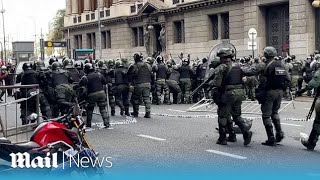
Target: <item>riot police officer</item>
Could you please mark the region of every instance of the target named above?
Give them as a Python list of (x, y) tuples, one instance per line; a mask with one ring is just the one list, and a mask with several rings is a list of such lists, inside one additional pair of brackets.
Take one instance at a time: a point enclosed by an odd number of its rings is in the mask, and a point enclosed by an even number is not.
[[(22, 121), (22, 125), (24, 125), (28, 123), (27, 121), (27, 117), (31, 114), (35, 112), (36, 112), (36, 97), (31, 97), (31, 93), (37, 90), (34, 88), (20, 88), (20, 93), (18, 98), (29, 98), (25, 101), (22, 101), (20, 105), (21, 113), (20, 117)], [(22, 68), (23, 70), (23, 72), (17, 76), (16, 82), (19, 83), (21, 82), (21, 85), (25, 85), (38, 84), (37, 73), (33, 70), (32, 65), (30, 62), (26, 62), (28, 63), (24, 63)]]
[[(151, 90), (152, 100), (152, 104), (158, 104), (159, 101), (158, 98), (156, 86), (156, 82), (155, 78), (152, 78), (151, 84), (151, 88), (150, 92)], [(146, 59), (146, 63), (148, 63), (152, 68), (154, 65), (154, 63), (155, 59), (151, 57), (149, 57)]]
[[(309, 137), (306, 141), (306, 139), (302, 139), (301, 142), (308, 150), (314, 150), (320, 134), (320, 101), (319, 97), (318, 97), (314, 97), (316, 98), (314, 109), (316, 114), (312, 129)], [(319, 89), (320, 83), (320, 70), (318, 70), (314, 75), (310, 82), (308, 84), (304, 90), (303, 88), (300, 92), (298, 91), (297, 93), (302, 93), (309, 90), (315, 89), (317, 92), (316, 94), (319, 96), (319, 92), (320, 88)]]
[(302, 73), (304, 66), (303, 68), (303, 64), (300, 60), (296, 60), (294, 55), (292, 55), (292, 60), (291, 65), (292, 63), (291, 78), (291, 91), (295, 96), (298, 85), (299, 79), (302, 79)]
[[(202, 60), (202, 64), (199, 65), (196, 70), (197, 83), (197, 87), (202, 84), (206, 77), (207, 70), (208, 66), (208, 58), (206, 57), (205, 56)], [(204, 90), (200, 90), (199, 97), (201, 100), (203, 97), (207, 97), (208, 96), (204, 94)]]
[[(65, 114), (68, 113), (69, 108), (73, 105), (74, 97), (75, 99), (75, 94), (72, 87), (69, 85), (74, 82), (68, 72), (62, 69), (62, 67), (61, 63), (57, 62), (56, 62), (52, 64), (52, 67), (51, 79), (55, 92), (55, 98), (59, 109), (61, 114)], [(55, 117), (59, 116), (59, 112), (53, 112)]]
[[(276, 49), (273, 47), (266, 47), (264, 50), (264, 57), (266, 58), (266, 62), (259, 67), (258, 71), (260, 75), (259, 84), (258, 90), (259, 94), (257, 98), (261, 105), (262, 117), (268, 138), (269, 139), (265, 142), (261, 144), (269, 146), (274, 146), (284, 138), (284, 134), (281, 127), (280, 121), (280, 117), (278, 111), (280, 108), (284, 92), (289, 86), (290, 82), (290, 76), (288, 70), (280, 59), (279, 60), (275, 60), (277, 53)], [(276, 136), (274, 136), (273, 129), (273, 124), (276, 131)]]
[(115, 89), (115, 93), (116, 103), (120, 108), (120, 115), (124, 116), (122, 115), (130, 116), (129, 111), (129, 98), (128, 100), (129, 92), (128, 79), (127, 74), (128, 70), (125, 66), (122, 61), (121, 62), (120, 60), (116, 62), (115, 77), (115, 85), (116, 85)]
[[(251, 141), (252, 133), (246, 125), (245, 121), (241, 116), (241, 105), (243, 100), (245, 100), (245, 90), (244, 92), (242, 77), (247, 74), (241, 69), (241, 65), (231, 61), (235, 54), (233, 50), (229, 48), (223, 48), (218, 51), (217, 56), (220, 57), (221, 64), (215, 69), (214, 74), (213, 80), (211, 81), (212, 85), (218, 93), (215, 94), (219, 97), (217, 98), (215, 103), (218, 105), (218, 112), (219, 134), (219, 138), (217, 144), (223, 145), (227, 145), (227, 139), (226, 135), (227, 127), (232, 125), (230, 122), (231, 116), (236, 125), (238, 125), (242, 132), (244, 141), (244, 145), (247, 146)], [(232, 136), (232, 141), (236, 140), (235, 139), (235, 132), (228, 133)], [(229, 129), (232, 130), (232, 128)]]
[(174, 60), (171, 59), (168, 63), (169, 72), (168, 75), (167, 84), (170, 90), (173, 94), (173, 103), (176, 104), (180, 104), (181, 102), (182, 93), (181, 89), (179, 85), (180, 74), (178, 70), (179, 70), (178, 64), (177, 66), (174, 61)]
[(47, 70), (43, 61), (37, 61), (35, 64), (36, 74), (37, 72), (37, 78), (39, 86), (39, 97), (40, 109), (43, 116), (45, 116), (50, 119), (51, 117), (52, 119), (52, 114), (51, 110), (50, 105), (47, 98), (49, 96), (48, 91), (48, 84), (47, 75), (46, 77)]
[(104, 85), (107, 84), (106, 79), (100, 74), (96, 72), (95, 71), (94, 66), (90, 63), (86, 63), (84, 69), (86, 75), (80, 80), (79, 85), (87, 88), (87, 94), (88, 92), (87, 100), (88, 104), (86, 109), (87, 115), (86, 127), (90, 128), (91, 126), (92, 117), (95, 104), (97, 104), (99, 108), (104, 124), (105, 127), (108, 128), (110, 127), (109, 118), (108, 114), (106, 110), (107, 103), (106, 100), (106, 95), (104, 91)]
[(147, 63), (143, 62), (142, 57), (140, 53), (135, 53), (133, 57), (135, 62), (135, 64), (131, 65), (128, 71), (129, 83), (134, 86), (132, 87), (134, 88), (131, 99), (131, 102), (133, 106), (133, 111), (132, 115), (136, 117), (138, 117), (139, 112), (139, 108), (140, 98), (142, 96), (145, 107), (145, 111), (146, 113), (144, 117), (147, 118), (151, 118), (151, 109), (150, 94), (151, 84), (150, 84), (153, 77), (152, 70), (151, 66)]
[(184, 103), (190, 104), (191, 102), (190, 96), (191, 86), (191, 80), (194, 75), (194, 72), (189, 65), (190, 63), (190, 62), (186, 57), (184, 60), (183, 58), (183, 63), (181, 67), (179, 68), (180, 78), (180, 85), (182, 92), (183, 96), (181, 101)]
[(115, 97), (114, 93), (115, 89), (115, 61), (113, 59), (109, 59), (107, 63), (107, 71), (106, 76), (108, 91), (109, 103), (111, 110), (111, 116), (114, 116), (115, 114)]
[(168, 68), (164, 63), (164, 58), (161, 56), (159, 56), (156, 58), (157, 64), (152, 67), (152, 71), (155, 73), (156, 79), (155, 83), (156, 87), (157, 99), (158, 100), (157, 105), (163, 104), (161, 102), (162, 89), (164, 92), (164, 101), (166, 104), (170, 104), (169, 99), (169, 89), (167, 85), (166, 80), (168, 73)]
[(64, 69), (68, 72), (71, 77), (73, 81), (73, 83), (78, 84), (81, 78), (81, 74), (79, 72), (75, 67), (73, 64), (73, 61), (71, 59), (65, 58), (64, 62), (63, 60)]

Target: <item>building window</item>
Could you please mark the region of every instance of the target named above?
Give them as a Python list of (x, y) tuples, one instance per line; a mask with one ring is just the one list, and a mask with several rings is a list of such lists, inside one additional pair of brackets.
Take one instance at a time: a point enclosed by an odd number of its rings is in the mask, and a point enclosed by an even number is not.
[(107, 49), (111, 48), (111, 34), (110, 30), (106, 31), (105, 31), (101, 33), (102, 43), (102, 49)]
[(82, 47), (82, 35), (75, 35), (74, 38), (74, 45), (75, 49), (81, 49)]
[(221, 14), (222, 26), (221, 24), (222, 29), (221, 34), (222, 32), (221, 37), (223, 39), (229, 39), (229, 13), (223, 13), (225, 14)]
[(135, 27), (137, 28), (132, 28), (133, 34), (133, 46), (136, 47), (140, 46), (144, 46), (144, 31), (143, 27)]
[(88, 13), (86, 16), (86, 21), (90, 21), (90, 15)]
[(110, 15), (110, 10), (105, 10), (106, 17), (109, 17)]
[(91, 33), (87, 34), (87, 47), (91, 49), (95, 49), (96, 47), (96, 38), (95, 33)]
[(130, 6), (130, 11), (131, 13), (135, 13), (136, 11), (136, 7), (137, 6), (134, 5)]
[(173, 0), (173, 4), (179, 4), (180, 0)]
[(102, 47), (100, 48), (105, 49), (106, 49), (106, 32), (104, 31), (105, 32), (101, 32), (101, 41), (102, 43), (101, 42)]
[(178, 21), (174, 22), (174, 43), (183, 43), (185, 42), (184, 33), (185, 33), (184, 30), (184, 20), (180, 21)]
[(91, 20), (94, 20), (95, 18), (95, 13), (91, 13)]
[(109, 30), (110, 31), (106, 31), (106, 48), (111, 48), (111, 31)]
[(219, 37), (219, 32), (218, 27), (219, 29), (218, 22), (218, 15), (211, 15), (210, 17), (209, 15), (210, 23), (211, 23), (210, 30), (210, 39), (213, 40), (217, 40)]
[(100, 11), (100, 17), (103, 18), (105, 17), (104, 14), (105, 16), (104, 11)]

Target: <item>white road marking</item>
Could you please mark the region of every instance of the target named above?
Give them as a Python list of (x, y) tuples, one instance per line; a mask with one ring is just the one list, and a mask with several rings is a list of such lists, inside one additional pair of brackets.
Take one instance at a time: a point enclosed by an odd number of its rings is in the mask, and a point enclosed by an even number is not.
[(248, 158), (246, 157), (237, 155), (228, 153), (215, 150), (205, 150), (208, 152), (220, 155), (231, 157), (237, 159), (239, 159), (244, 160)]
[(164, 139), (160, 138), (147, 135), (139, 134), (141, 135), (137, 135), (137, 136), (146, 138), (155, 140), (160, 141), (166, 141), (166, 139)]
[(283, 125), (293, 126), (298, 127), (302, 127), (302, 125), (292, 124), (284, 123), (280, 123)]
[(184, 113), (188, 111), (179, 110), (171, 109), (166, 109), (169, 111), (180, 112)]

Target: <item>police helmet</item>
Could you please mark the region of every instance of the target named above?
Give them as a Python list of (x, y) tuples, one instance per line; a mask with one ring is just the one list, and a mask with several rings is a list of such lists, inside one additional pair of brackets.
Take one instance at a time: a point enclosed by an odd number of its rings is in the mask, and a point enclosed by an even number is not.
[(69, 59), (64, 59), (62, 62), (64, 67), (67, 67), (65, 66), (69, 65), (70, 61)]
[(90, 63), (90, 60), (89, 59), (85, 59), (84, 65), (85, 64)]
[(52, 65), (52, 70), (54, 71), (58, 69), (61, 69), (62, 66), (60, 62), (54, 62)]
[(276, 56), (277, 56), (277, 50), (273, 47), (269, 46), (265, 48), (264, 51), (264, 57), (268, 59), (273, 58)]
[(49, 65), (51, 65), (55, 62), (57, 61), (53, 58), (50, 58), (49, 63)]
[(150, 57), (149, 56), (146, 60), (146, 61), (151, 67), (154, 63), (154, 58)]
[(135, 62), (141, 61), (142, 57), (141, 59), (141, 53), (137, 52), (135, 53), (134, 53), (133, 57)]
[(124, 65), (123, 63), (119, 58), (115, 63), (115, 67), (117, 68), (121, 68), (125, 66)]
[(183, 60), (183, 64), (188, 65), (190, 64), (190, 60), (188, 58), (184, 58)]
[(164, 62), (164, 60), (163, 56), (160, 55), (156, 57), (157, 64), (158, 63)]
[(113, 59), (109, 59), (108, 62), (108, 67), (112, 67), (111, 68), (115, 66), (115, 61)]
[(94, 68), (93, 64), (89, 63), (86, 63), (84, 67), (84, 70), (86, 74), (91, 73), (89, 72), (94, 72)]
[(208, 57), (203, 57), (202, 59), (202, 63), (204, 63), (208, 62)]
[(223, 58), (233, 58), (235, 55), (235, 53), (233, 49), (229, 48), (222, 48), (218, 51), (217, 55), (218, 57)]
[(7, 70), (7, 67), (5, 66), (1, 66), (1, 70)]
[(105, 61), (103, 60), (99, 60), (97, 64), (98, 64), (98, 68), (99, 66), (100, 68), (104, 66)]
[(29, 70), (33, 69), (32, 68), (32, 64), (29, 62), (25, 62), (27, 63), (24, 63), (22, 68), (24, 71)]
[(315, 60), (319, 61), (320, 59), (320, 54), (316, 54), (314, 58)]

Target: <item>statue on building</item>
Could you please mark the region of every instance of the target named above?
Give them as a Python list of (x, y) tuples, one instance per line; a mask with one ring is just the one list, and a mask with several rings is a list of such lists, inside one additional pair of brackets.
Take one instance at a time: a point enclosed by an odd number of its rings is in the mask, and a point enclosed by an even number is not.
[(146, 48), (147, 55), (150, 56), (151, 52), (150, 51), (150, 32), (148, 28), (148, 25), (146, 25), (144, 35), (144, 44)]
[(163, 23), (161, 26), (162, 28), (160, 32), (160, 34), (158, 38), (159, 41), (162, 49), (162, 52), (165, 52), (166, 50), (166, 31), (165, 26)]

